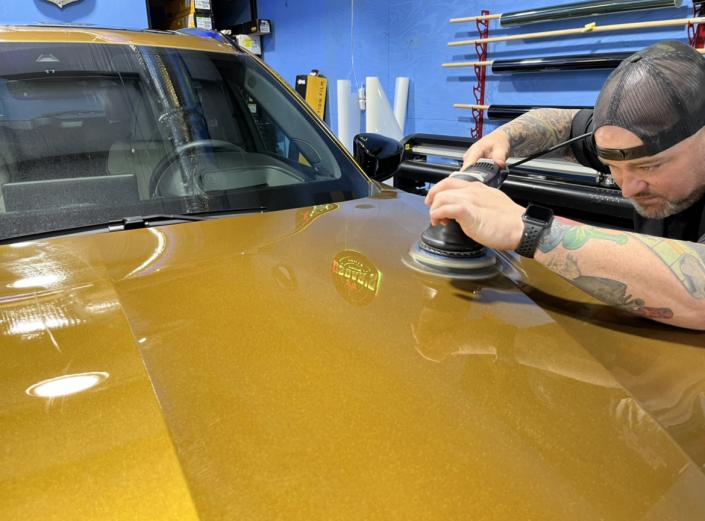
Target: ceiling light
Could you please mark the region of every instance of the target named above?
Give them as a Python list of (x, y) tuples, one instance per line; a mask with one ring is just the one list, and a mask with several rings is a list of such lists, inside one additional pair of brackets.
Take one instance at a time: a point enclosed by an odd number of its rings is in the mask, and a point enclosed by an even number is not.
[(94, 387), (109, 377), (108, 372), (89, 372), (69, 375), (64, 375), (39, 382), (27, 388), (26, 393), (31, 396), (43, 398), (52, 398), (66, 396), (84, 391)]

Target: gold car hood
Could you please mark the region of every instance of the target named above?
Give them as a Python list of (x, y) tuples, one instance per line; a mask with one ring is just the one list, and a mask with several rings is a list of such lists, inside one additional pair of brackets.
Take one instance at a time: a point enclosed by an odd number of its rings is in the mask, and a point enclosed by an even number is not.
[[(420, 198), (385, 190), (379, 197), (314, 207), (139, 230), (52, 239), (0, 247), (0, 329), (2, 350), (0, 390), (0, 519), (306, 519), (693, 519), (705, 516), (705, 478), (695, 438), (703, 440), (695, 403), (674, 421), (684, 401), (702, 397), (703, 377), (688, 380), (687, 389), (666, 404), (647, 401), (673, 395), (671, 387), (654, 397), (647, 375), (637, 382), (615, 357), (637, 348), (685, 353), (680, 360), (702, 368), (701, 337), (617, 316), (577, 297), (561, 307), (556, 291), (574, 298), (559, 280), (532, 262), (516, 263), (520, 281), (502, 275), (483, 283), (460, 283), (421, 275), (404, 266), (401, 258), (428, 223)], [(89, 374), (92, 387), (70, 394), (72, 381), (84, 382)]]

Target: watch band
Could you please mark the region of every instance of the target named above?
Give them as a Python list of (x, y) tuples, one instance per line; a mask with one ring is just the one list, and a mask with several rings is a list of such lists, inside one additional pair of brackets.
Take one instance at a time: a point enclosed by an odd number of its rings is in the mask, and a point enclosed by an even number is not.
[[(515, 251), (520, 255), (527, 258), (533, 258), (541, 238), (545, 230), (551, 226), (553, 219), (553, 215), (550, 209), (530, 204), (522, 217), (524, 224), (524, 228), (520, 242)], [(551, 216), (546, 220), (541, 220), (532, 216), (532, 210), (539, 210)]]

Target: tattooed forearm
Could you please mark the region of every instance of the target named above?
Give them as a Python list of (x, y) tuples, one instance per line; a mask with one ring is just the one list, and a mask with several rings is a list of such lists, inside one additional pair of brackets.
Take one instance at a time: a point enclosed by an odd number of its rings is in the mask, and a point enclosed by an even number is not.
[[(569, 139), (572, 120), (577, 111), (573, 109), (555, 109), (547, 108), (532, 110), (499, 128), (509, 138), (511, 154), (515, 156), (525, 156), (546, 149), (563, 141)], [(574, 161), (576, 161), (569, 147), (556, 152), (562, 157)]]
[(535, 258), (585, 292), (610, 305), (644, 317), (667, 322), (678, 326), (701, 330), (705, 330), (705, 244), (669, 239), (594, 227), (557, 218), (541, 238)]
[(620, 245), (626, 244), (628, 240), (627, 234), (618, 232), (613, 232), (591, 226), (566, 224), (557, 219), (553, 221), (550, 229), (544, 233), (537, 248), (544, 253), (548, 253), (560, 245), (569, 250), (576, 250), (582, 247), (592, 239), (596, 239), (610, 241)]
[(649, 248), (670, 270), (692, 296), (698, 299), (705, 298), (705, 245), (667, 239), (645, 235), (634, 235), (635, 238)]
[(670, 308), (662, 307), (647, 307), (643, 299), (633, 297), (627, 293), (627, 284), (620, 281), (604, 277), (585, 276), (581, 273), (577, 258), (572, 255), (568, 255), (555, 257), (548, 263), (548, 267), (573, 283), (577, 287), (601, 301), (618, 308), (643, 317), (662, 320), (673, 318), (673, 312)]

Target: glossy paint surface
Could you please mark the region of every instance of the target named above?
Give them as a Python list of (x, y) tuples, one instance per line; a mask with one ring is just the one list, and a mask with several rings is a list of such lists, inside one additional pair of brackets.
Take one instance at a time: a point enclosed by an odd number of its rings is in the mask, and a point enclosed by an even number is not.
[[(480, 283), (462, 283), (420, 275), (404, 266), (401, 258), (429, 223), (420, 198), (387, 190), (376, 197), (336, 204), (139, 230), (52, 239), (0, 247), (0, 414), (1, 432), (0, 519), (562, 519), (698, 519), (705, 516), (705, 454), (701, 451), (705, 352), (703, 334), (683, 332), (617, 314), (595, 304), (531, 261), (515, 263), (521, 279), (496, 278)], [(44, 399), (26, 393), (35, 384), (61, 376), (93, 372), (110, 375), (86, 390)]]
[(45, 43), (49, 42), (66, 43), (92, 43), (166, 47), (214, 52), (234, 53), (233, 47), (212, 39), (203, 38), (185, 34), (160, 32), (110, 30), (94, 28), (25, 26), (0, 26), (0, 42), (24, 42)]

